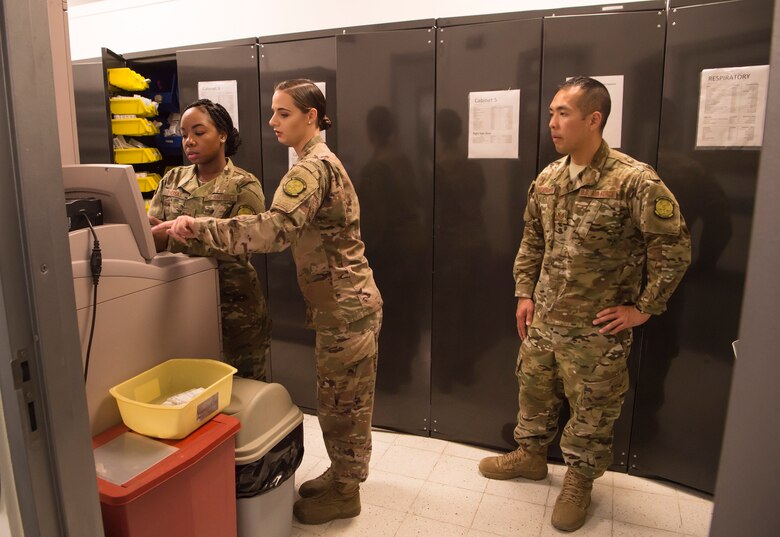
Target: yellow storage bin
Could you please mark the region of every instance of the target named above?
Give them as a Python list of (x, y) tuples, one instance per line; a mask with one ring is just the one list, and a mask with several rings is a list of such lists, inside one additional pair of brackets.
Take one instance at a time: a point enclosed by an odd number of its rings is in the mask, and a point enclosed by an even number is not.
[(147, 104), (143, 99), (136, 97), (131, 98), (123, 97), (112, 97), (110, 100), (110, 109), (112, 114), (119, 115), (135, 115), (141, 117), (153, 117), (158, 115), (158, 108), (153, 104)]
[(114, 149), (116, 164), (136, 164), (154, 162), (161, 160), (162, 156), (157, 148), (130, 148), (128, 149)]
[[(188, 435), (226, 407), (230, 402), (232, 390), (232, 379), (237, 369), (220, 361), (207, 359), (171, 359), (108, 390), (116, 399), (124, 425), (138, 433), (162, 439), (180, 439)], [(167, 398), (197, 388), (205, 390), (187, 403), (168, 406), (162, 404)]]
[(116, 135), (145, 136), (158, 134), (159, 130), (156, 126), (146, 119), (140, 118), (129, 118), (125, 119), (112, 119), (112, 133)]
[(144, 175), (136, 174), (136, 178), (141, 192), (148, 192), (155, 191), (161, 179), (160, 175), (155, 173), (148, 173)]
[(107, 70), (108, 74), (109, 84), (118, 88), (129, 91), (142, 91), (147, 89), (149, 84), (146, 79), (142, 75), (128, 68), (113, 68)]

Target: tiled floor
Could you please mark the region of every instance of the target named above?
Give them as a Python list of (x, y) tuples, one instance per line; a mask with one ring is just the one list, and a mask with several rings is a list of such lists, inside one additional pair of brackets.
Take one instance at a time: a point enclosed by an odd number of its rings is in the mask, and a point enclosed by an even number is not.
[[(488, 480), (478, 473), (477, 460), (495, 452), (440, 440), (379, 431), (373, 433), (374, 446), (369, 480), (361, 486), (362, 513), (358, 517), (317, 526), (293, 523), (293, 537), (328, 536), (372, 537), (544, 537), (566, 534), (553, 529), (549, 522), (553, 506), (561, 485), (565, 467), (551, 464), (548, 479), (538, 482), (520, 480), (502, 481)], [(709, 497), (672, 485), (617, 473), (608, 472), (594, 484), (593, 501), (586, 524), (573, 535), (580, 537), (704, 537), (708, 534), (713, 505)], [(305, 415), (305, 457), (296, 474), (297, 484), (320, 475), (329, 465), (316, 416)]]

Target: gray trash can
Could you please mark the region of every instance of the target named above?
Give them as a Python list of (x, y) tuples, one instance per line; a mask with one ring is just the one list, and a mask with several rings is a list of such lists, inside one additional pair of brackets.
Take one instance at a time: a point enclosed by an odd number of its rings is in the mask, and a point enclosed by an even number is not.
[(292, 508), (294, 497), (294, 475), (303, 457), (303, 415), (299, 408), (293, 404), (288, 392), (282, 385), (234, 377), (230, 404), (223, 412), (239, 419), (242, 425), (235, 440), (237, 513), (238, 537), (290, 537), (292, 529)]

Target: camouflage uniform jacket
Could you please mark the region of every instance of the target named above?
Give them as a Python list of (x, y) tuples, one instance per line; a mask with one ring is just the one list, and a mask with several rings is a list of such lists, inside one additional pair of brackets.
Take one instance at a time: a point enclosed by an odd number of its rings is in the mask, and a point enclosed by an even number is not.
[[(533, 297), (535, 304), (535, 318), (546, 323), (572, 327), (591, 327), (598, 311), (611, 306), (633, 304), (642, 312), (660, 315), (691, 261), (690, 236), (676, 200), (651, 167), (615, 150), (603, 142), (591, 162), (574, 180), (569, 177), (569, 156), (548, 165), (530, 186), (524, 218), (525, 222), (524, 236), (514, 264), (517, 297)], [(642, 290), (643, 268), (647, 267), (647, 283)]]
[(196, 236), (210, 247), (236, 254), (252, 252), (278, 252), (290, 247), (296, 264), (298, 282), (307, 305), (307, 319), (317, 327), (339, 326), (356, 321), (381, 308), (382, 300), (364, 253), (364, 245), (360, 236), (358, 200), (353, 186), (342, 164), (320, 138), (316, 136), (303, 147), (301, 158), (283, 178), (268, 211), (257, 216), (241, 216), (228, 220), (201, 217), (195, 221)]
[[(195, 165), (178, 167), (169, 171), (160, 183), (149, 206), (148, 214), (163, 221), (174, 219), (181, 215), (196, 217), (203, 216), (212, 216), (226, 218), (241, 214), (255, 215), (265, 211), (265, 200), (262, 187), (254, 175), (236, 166), (228, 159), (227, 164), (222, 173), (214, 179), (203, 184), (199, 183)], [(249, 255), (232, 256), (208, 247), (199, 241), (189, 241), (186, 245), (169, 239), (167, 249), (172, 252), (198, 256), (212, 256), (221, 262), (237, 262), (248, 264)]]

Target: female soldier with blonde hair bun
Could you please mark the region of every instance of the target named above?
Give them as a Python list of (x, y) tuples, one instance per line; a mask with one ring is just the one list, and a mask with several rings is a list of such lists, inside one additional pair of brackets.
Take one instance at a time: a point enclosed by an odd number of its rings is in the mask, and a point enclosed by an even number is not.
[(338, 518), (354, 517), (360, 513), (359, 483), (366, 480), (371, 449), (371, 422), (374, 400), (379, 335), (382, 317), (382, 300), (364, 253), (359, 224), (359, 203), (353, 186), (342, 164), (322, 140), (319, 132), (333, 125), (325, 112), (325, 97), (313, 82), (304, 78), (282, 82), (276, 86), (272, 101), (273, 116), (269, 122), (279, 142), (294, 149), (300, 159), (283, 178), (268, 211), (256, 216), (239, 216), (229, 219), (179, 217), (175, 222), (167, 222), (158, 226), (179, 241), (194, 238), (213, 248), (230, 253), (277, 252), (290, 247), (296, 264), (298, 281), (307, 305), (309, 319), (316, 331), (316, 359), (318, 398), (318, 415), (331, 465), (322, 476), (302, 484), (299, 492), (302, 498), (294, 504), (294, 514), (302, 523), (319, 524)]

